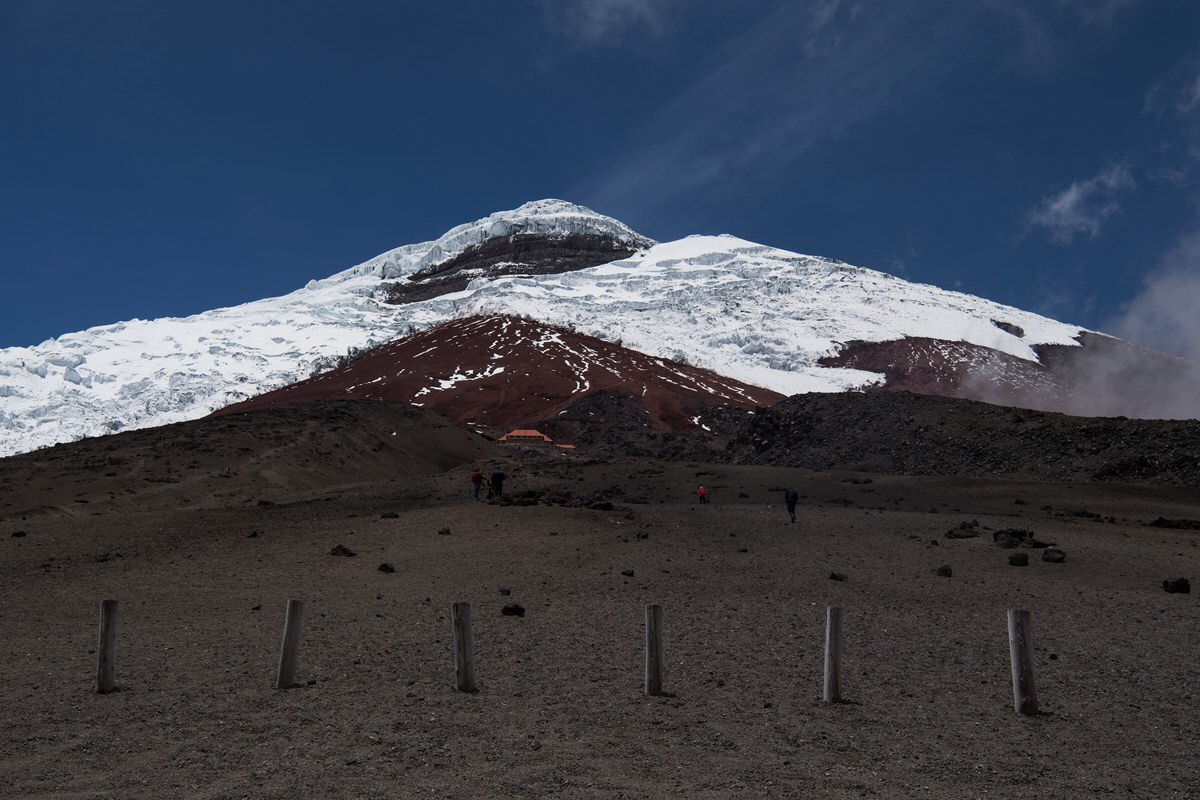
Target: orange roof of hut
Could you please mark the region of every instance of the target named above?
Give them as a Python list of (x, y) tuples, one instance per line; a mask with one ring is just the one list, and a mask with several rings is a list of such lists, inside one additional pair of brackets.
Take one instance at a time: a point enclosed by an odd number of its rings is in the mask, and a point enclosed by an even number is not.
[(552, 440), (547, 436), (538, 431), (530, 429), (516, 429), (500, 437), (498, 441), (502, 443), (541, 444), (553, 444)]

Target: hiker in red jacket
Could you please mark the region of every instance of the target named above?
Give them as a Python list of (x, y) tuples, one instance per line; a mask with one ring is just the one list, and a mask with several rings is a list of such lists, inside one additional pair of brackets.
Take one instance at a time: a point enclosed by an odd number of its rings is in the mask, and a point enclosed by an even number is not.
[(482, 488), (486, 485), (486, 481), (480, 472), (476, 470), (472, 474), (470, 479), (473, 486), (473, 498), (477, 501), (481, 500), (480, 496)]
[(708, 494), (706, 489), (701, 485), (696, 492), (698, 496), (700, 504), (708, 504)]

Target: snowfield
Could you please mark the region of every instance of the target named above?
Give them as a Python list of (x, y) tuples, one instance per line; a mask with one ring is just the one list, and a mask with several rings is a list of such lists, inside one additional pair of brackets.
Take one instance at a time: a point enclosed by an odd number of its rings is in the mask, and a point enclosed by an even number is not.
[[(855, 390), (879, 382), (882, 376), (864, 371), (821, 367), (817, 361), (850, 341), (886, 341), (913, 336), (968, 342), (1036, 361), (1031, 344), (1072, 344), (1082, 329), (965, 294), (947, 291), (824, 258), (801, 255), (727, 236), (694, 236), (645, 248), (646, 240), (618, 221), (564, 201), (542, 200), (453, 229), (436, 241), (400, 247), (284, 296), (184, 317), (122, 322), (67, 334), (36, 346), (0, 349), (0, 457), (95, 435), (197, 418), (237, 401), (303, 379), (353, 348), (369, 347), (454, 318), (487, 313), (524, 315), (621, 344), (657, 357), (679, 360), (785, 394)], [(465, 290), (405, 306), (384, 303), (389, 285), (409, 274), (444, 261), (481, 242), (522, 232), (601, 235), (644, 248), (627, 259), (570, 273), (474, 280)], [(1004, 331), (996, 321), (1020, 328), (1023, 337)]]

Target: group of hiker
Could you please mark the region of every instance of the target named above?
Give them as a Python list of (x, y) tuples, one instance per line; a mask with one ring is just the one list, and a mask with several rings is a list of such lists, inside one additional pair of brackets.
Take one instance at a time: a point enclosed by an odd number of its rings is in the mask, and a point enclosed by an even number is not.
[(473, 497), (477, 502), (485, 499), (481, 495), (486, 488), (486, 499), (491, 499), (498, 497), (503, 497), (503, 486), (506, 475), (502, 469), (498, 468), (490, 475), (490, 480), (486, 478), (477, 470), (472, 472), (471, 479), (473, 486)]
[[(796, 507), (799, 497), (797, 492), (794, 488), (790, 488), (785, 491), (784, 498), (786, 508), (792, 523), (796, 522)], [(698, 497), (700, 504), (709, 504), (709, 493), (704, 486), (699, 486), (695, 493)]]

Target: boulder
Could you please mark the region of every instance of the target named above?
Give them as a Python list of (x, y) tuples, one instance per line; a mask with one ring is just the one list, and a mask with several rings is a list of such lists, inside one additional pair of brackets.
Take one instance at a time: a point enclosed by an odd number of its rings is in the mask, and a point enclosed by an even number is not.
[(1163, 589), (1168, 593), (1182, 593), (1186, 594), (1190, 593), (1190, 583), (1186, 578), (1182, 577), (1172, 580), (1164, 580), (1162, 583)]

